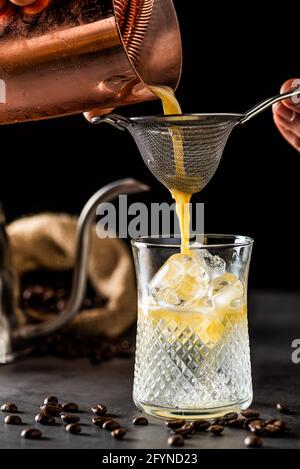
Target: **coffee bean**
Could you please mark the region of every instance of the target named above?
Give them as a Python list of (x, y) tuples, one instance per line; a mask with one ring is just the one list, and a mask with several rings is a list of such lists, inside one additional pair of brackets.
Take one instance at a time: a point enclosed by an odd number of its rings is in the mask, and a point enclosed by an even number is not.
[(148, 425), (148, 421), (147, 418), (143, 417), (136, 417), (134, 418), (132, 423), (135, 425), (139, 425), (143, 426)]
[(250, 431), (256, 435), (260, 435), (264, 434), (265, 425), (261, 423), (254, 423), (250, 422), (249, 427), (248, 427)]
[(235, 428), (239, 428), (243, 427), (245, 419), (243, 418), (239, 418), (235, 419), (227, 421), (228, 428), (229, 427)]
[(39, 285), (36, 285), (32, 287), (31, 290), (32, 295), (38, 296), (42, 296), (43, 295), (45, 290), (44, 287), (43, 287)]
[(56, 297), (56, 294), (54, 290), (52, 289), (46, 289), (43, 294), (42, 297), (43, 302), (47, 302), (52, 299)]
[(76, 434), (80, 433), (82, 429), (80, 425), (76, 423), (69, 423), (65, 428), (66, 431), (72, 434)]
[(282, 433), (290, 431), (290, 429), (287, 423), (288, 422), (286, 422), (282, 420), (275, 420), (271, 423), (274, 425), (278, 427)]
[(63, 403), (62, 406), (63, 411), (68, 412), (78, 412), (79, 408), (77, 404), (75, 403), (69, 402), (71, 403)]
[(119, 440), (123, 439), (123, 438), (125, 435), (126, 434), (126, 430), (123, 428), (119, 428), (111, 432), (111, 436), (116, 439)]
[(79, 422), (80, 418), (78, 416), (67, 414), (61, 414), (61, 416), (60, 416), (62, 421), (67, 424), (70, 424)]
[(109, 431), (113, 431), (121, 427), (120, 424), (116, 421), (112, 419), (105, 421), (102, 426), (102, 428)]
[(102, 427), (105, 422), (109, 420), (111, 420), (111, 418), (109, 417), (101, 416), (97, 416), (92, 418), (92, 423), (97, 426)]
[(31, 289), (25, 289), (22, 294), (22, 298), (26, 301), (30, 300), (31, 296), (32, 298), (32, 293)]
[(273, 424), (269, 424), (264, 427), (264, 434), (267, 436), (275, 436), (281, 433), (281, 429), (277, 426)]
[(51, 415), (47, 413), (43, 412), (39, 412), (35, 417), (35, 421), (43, 425), (51, 425), (55, 423), (55, 418)]
[(168, 445), (171, 446), (180, 447), (184, 446), (184, 438), (180, 435), (173, 435), (168, 438)]
[(225, 426), (226, 424), (225, 420), (222, 418), (218, 418), (214, 420), (213, 424), (216, 425), (220, 425)]
[(104, 405), (100, 404), (96, 404), (91, 407), (91, 410), (94, 415), (100, 416), (105, 415), (107, 411), (107, 407)]
[(66, 304), (65, 300), (61, 299), (60, 300), (56, 302), (56, 309), (60, 312), (64, 309)]
[(221, 435), (221, 434), (224, 430), (224, 426), (218, 425), (212, 425), (210, 428), (211, 433), (213, 433), (213, 434), (218, 436)]
[(195, 430), (193, 424), (194, 423), (187, 423), (180, 427), (181, 428), (171, 430), (171, 433), (177, 435), (181, 435), (184, 437), (185, 437), (195, 432)]
[(53, 395), (46, 397), (44, 400), (44, 405), (49, 404), (58, 404), (58, 400), (56, 396), (51, 396)]
[(257, 424), (264, 425), (267, 423), (262, 419), (260, 418), (252, 418), (254, 419), (249, 419), (250, 421), (248, 426)]
[(260, 414), (259, 413), (256, 409), (252, 409), (251, 408), (244, 410), (241, 410), (241, 415), (246, 418), (258, 418)]
[(245, 429), (249, 429), (249, 425), (253, 422), (255, 423), (253, 424), (259, 424), (264, 423), (262, 424), (266, 423), (261, 419), (253, 418), (248, 418), (250, 419), (245, 419), (244, 423), (244, 427)]
[(230, 420), (233, 420), (238, 418), (238, 414), (235, 412), (232, 412), (228, 413), (223, 416), (223, 420), (226, 422)]
[(26, 439), (40, 439), (42, 435), (41, 431), (35, 428), (27, 428), (21, 431), (21, 437), (25, 438)]
[(290, 410), (287, 404), (283, 402), (278, 402), (275, 407), (277, 408), (275, 409), (282, 413), (286, 414), (290, 413)]
[(18, 408), (17, 408), (16, 404), (8, 402), (1, 405), (1, 410), (2, 412), (6, 412), (13, 413), (18, 412)]
[(248, 447), (256, 448), (261, 447), (263, 443), (262, 440), (262, 439), (257, 436), (253, 435), (249, 436), (247, 436), (244, 441), (244, 444)]
[(59, 404), (55, 404), (50, 403), (52, 404), (45, 404), (41, 406), (40, 407), (41, 411), (50, 415), (57, 416), (61, 414), (63, 410), (61, 405)]
[(198, 421), (193, 421), (192, 424), (191, 424), (195, 432), (201, 432), (207, 430), (210, 426), (211, 425), (209, 421), (205, 420), (196, 420)]
[(181, 427), (187, 422), (183, 419), (176, 419), (178, 420), (174, 420), (166, 421), (165, 423), (168, 428), (172, 429), (176, 429)]
[(22, 424), (22, 418), (17, 415), (9, 415), (5, 417), (4, 422), (7, 424), (14, 425), (18, 425)]

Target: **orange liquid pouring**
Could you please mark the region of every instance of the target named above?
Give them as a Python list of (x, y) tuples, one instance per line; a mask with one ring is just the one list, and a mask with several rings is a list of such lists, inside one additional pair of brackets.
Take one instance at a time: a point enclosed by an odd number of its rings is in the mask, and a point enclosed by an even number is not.
[[(171, 194), (176, 203), (176, 211), (179, 221), (181, 236), (181, 252), (188, 255), (190, 252), (189, 246), (190, 230), (190, 216), (189, 205), (192, 194), (170, 188)], [(161, 99), (165, 115), (182, 114), (181, 108), (175, 96), (174, 92), (170, 87), (164, 86), (150, 86), (149, 88), (155, 95)], [(185, 175), (184, 158), (184, 152), (182, 139), (180, 131), (176, 129), (170, 129), (172, 137), (174, 154), (175, 168), (176, 175)]]

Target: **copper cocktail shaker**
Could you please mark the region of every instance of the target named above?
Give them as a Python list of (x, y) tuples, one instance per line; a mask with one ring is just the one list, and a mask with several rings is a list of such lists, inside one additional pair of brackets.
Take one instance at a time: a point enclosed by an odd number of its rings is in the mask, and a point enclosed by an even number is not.
[(118, 106), (136, 103), (155, 98), (146, 85), (165, 85), (176, 88), (181, 72), (181, 44), (179, 28), (172, 0), (0, 0), (0, 124), (40, 119), (96, 110), (98, 115)]

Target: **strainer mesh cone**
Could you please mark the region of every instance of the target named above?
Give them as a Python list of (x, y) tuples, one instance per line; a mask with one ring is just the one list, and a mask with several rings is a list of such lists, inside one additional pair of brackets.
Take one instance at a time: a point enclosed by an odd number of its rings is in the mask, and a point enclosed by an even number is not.
[(190, 193), (200, 192), (208, 183), (216, 171), (229, 135), (239, 119), (239, 115), (189, 115), (149, 118), (131, 118), (132, 124), (129, 129), (137, 144), (144, 161), (154, 176), (168, 188)]

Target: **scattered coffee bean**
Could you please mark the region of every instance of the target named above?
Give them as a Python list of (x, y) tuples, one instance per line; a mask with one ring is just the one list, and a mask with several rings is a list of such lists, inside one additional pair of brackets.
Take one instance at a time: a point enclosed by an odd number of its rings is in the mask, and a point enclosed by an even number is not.
[(35, 428), (27, 428), (23, 430), (22, 429), (21, 436), (22, 437), (26, 439), (39, 439), (43, 436), (42, 435), (41, 431)]
[(251, 418), (258, 418), (260, 414), (259, 413), (256, 409), (253, 409), (249, 408), (245, 410), (241, 410), (241, 412), (240, 412), (242, 416), (248, 419)]
[(1, 405), (1, 410), (2, 412), (6, 412), (13, 413), (18, 412), (18, 408), (17, 408), (16, 404), (8, 402)]
[(136, 417), (134, 418), (132, 423), (135, 425), (139, 425), (143, 426), (148, 425), (148, 421), (147, 418), (143, 417)]
[(255, 425), (256, 424), (264, 423), (262, 424), (266, 423), (261, 419), (253, 418), (248, 418), (250, 419), (245, 419), (244, 424), (243, 424), (245, 429), (249, 429), (249, 426), (253, 421)]
[(267, 436), (275, 436), (281, 433), (281, 429), (277, 426), (273, 424), (269, 424), (264, 427), (264, 434)]
[(226, 424), (225, 420), (222, 418), (216, 418), (213, 423), (215, 425), (220, 425), (225, 426)]
[(174, 420), (166, 421), (165, 423), (168, 428), (172, 429), (176, 429), (181, 427), (187, 422), (183, 419), (176, 419), (178, 420)]
[(168, 438), (168, 445), (171, 446), (180, 447), (184, 446), (184, 438), (180, 435), (173, 435)]
[(227, 421), (227, 425), (230, 427), (235, 428), (242, 428), (244, 424), (245, 419), (243, 418), (239, 418), (235, 419)]
[(41, 411), (50, 415), (57, 416), (61, 414), (63, 410), (61, 405), (60, 404), (56, 404), (53, 403), (49, 404), (45, 404), (41, 406), (40, 407)]
[(76, 423), (70, 423), (72, 424), (68, 424), (65, 428), (66, 431), (72, 434), (76, 434), (80, 433), (82, 429), (80, 425)]
[(78, 416), (67, 414), (61, 414), (61, 416), (60, 416), (62, 421), (67, 424), (70, 424), (79, 422), (80, 418)]
[(185, 437), (195, 432), (195, 430), (193, 424), (194, 423), (185, 423), (183, 426), (177, 429), (173, 429), (172, 428), (171, 433), (175, 435), (180, 435), (184, 437)]
[(255, 418), (251, 419), (250, 420), (248, 424), (248, 428), (250, 428), (252, 426), (259, 425), (263, 426), (267, 424), (266, 423), (263, 419), (257, 418), (259, 419), (253, 419)]
[(55, 417), (49, 414), (44, 412), (39, 412), (35, 417), (35, 421), (43, 425), (51, 425), (55, 423)]
[(62, 406), (63, 411), (68, 412), (78, 412), (79, 408), (77, 404), (75, 403), (69, 402), (71, 403), (63, 403)]
[(107, 420), (103, 423), (102, 428), (109, 431), (113, 431), (121, 427), (119, 423), (115, 420), (111, 419), (109, 420)]
[(264, 433), (265, 425), (261, 423), (253, 423), (251, 422), (248, 427), (250, 431), (256, 435), (263, 435)]
[(97, 426), (102, 427), (105, 422), (109, 420), (111, 420), (111, 418), (109, 417), (101, 416), (97, 416), (92, 418), (92, 423)]
[(91, 407), (91, 410), (94, 415), (100, 416), (105, 415), (107, 411), (107, 407), (104, 405), (100, 404), (96, 404)]
[(119, 440), (123, 439), (126, 433), (126, 430), (123, 428), (119, 428), (115, 430), (114, 429), (111, 433), (111, 436), (116, 439)]
[(278, 402), (275, 407), (276, 407), (277, 410), (282, 413), (286, 414), (290, 413), (290, 410), (287, 404), (283, 402)]
[(191, 424), (195, 432), (199, 432), (206, 431), (211, 425), (209, 421), (205, 420), (199, 420), (192, 422), (192, 424)]
[(221, 435), (221, 434), (224, 430), (224, 426), (218, 425), (212, 425), (210, 428), (211, 433), (213, 433), (213, 434), (218, 436)]
[(263, 443), (262, 440), (262, 439), (257, 436), (253, 435), (249, 436), (247, 436), (244, 441), (244, 444), (248, 447), (256, 448), (261, 447)]
[(235, 412), (231, 412), (229, 413), (228, 413), (223, 416), (223, 420), (226, 422), (230, 421), (231, 420), (237, 419), (238, 418), (238, 414)]
[(44, 399), (44, 403), (45, 405), (48, 404), (58, 404), (58, 400), (56, 396), (51, 396), (53, 395), (49, 396)]
[(4, 422), (7, 424), (14, 425), (18, 425), (22, 424), (22, 418), (17, 415), (9, 415), (5, 417)]
[(282, 420), (275, 420), (271, 423), (274, 425), (278, 427), (282, 433), (284, 433), (290, 431), (290, 429), (287, 423), (288, 422), (286, 422)]

